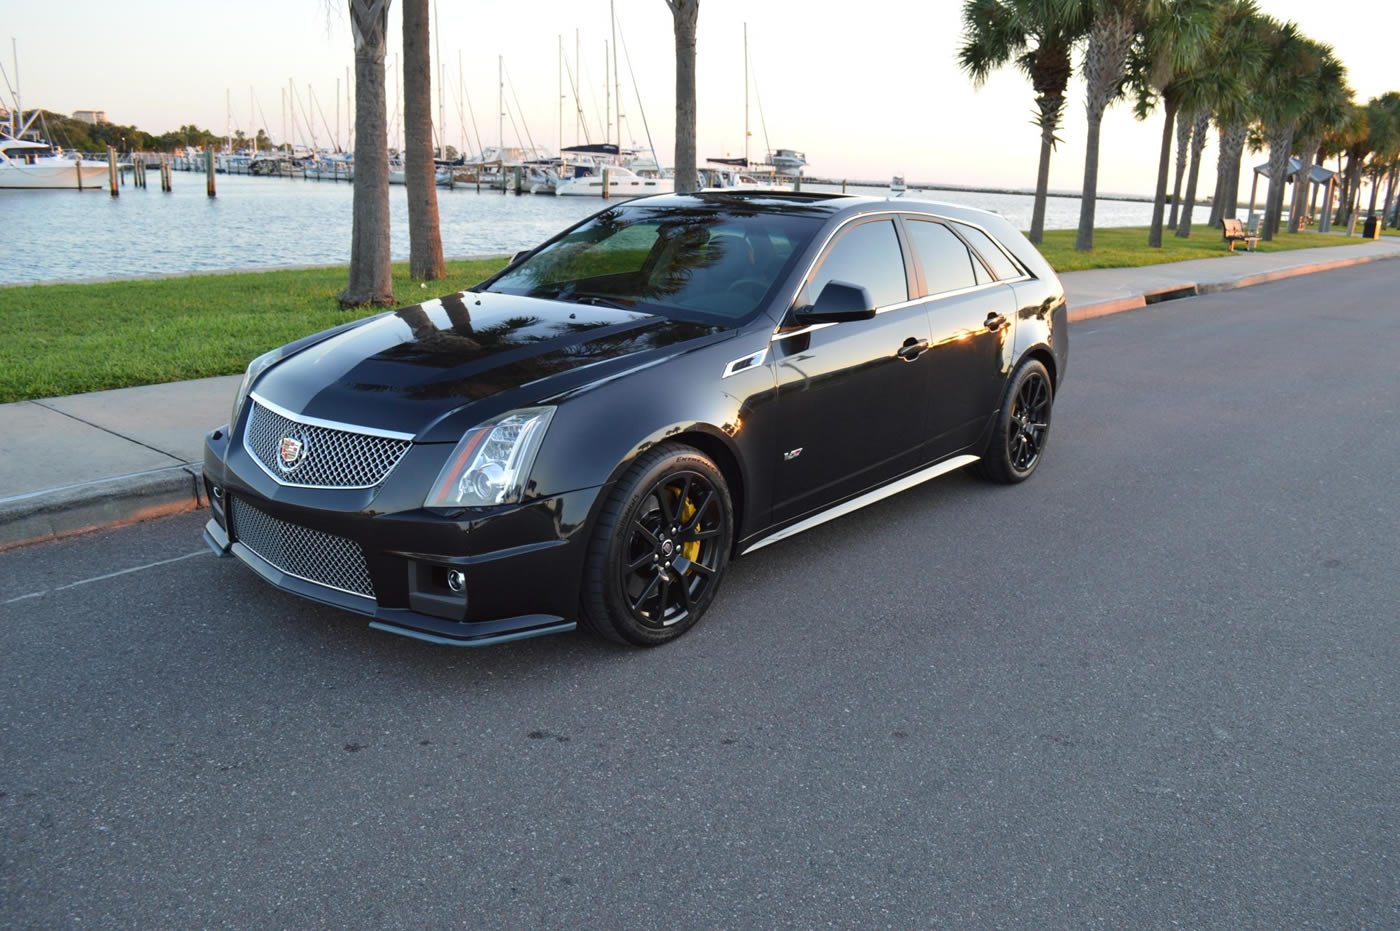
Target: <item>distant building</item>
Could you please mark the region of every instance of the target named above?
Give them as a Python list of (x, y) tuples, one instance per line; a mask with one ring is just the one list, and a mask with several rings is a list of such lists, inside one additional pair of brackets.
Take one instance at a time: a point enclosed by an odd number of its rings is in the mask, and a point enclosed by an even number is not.
[(79, 110), (72, 114), (73, 118), (87, 123), (96, 125), (109, 122), (104, 111), (94, 110)]

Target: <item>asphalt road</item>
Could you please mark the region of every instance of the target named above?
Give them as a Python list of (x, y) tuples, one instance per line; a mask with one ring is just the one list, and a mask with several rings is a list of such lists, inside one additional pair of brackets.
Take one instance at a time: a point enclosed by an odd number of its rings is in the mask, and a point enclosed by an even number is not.
[(1087, 322), (1073, 332), (1070, 376), (1057, 406), (1049, 456), (1032, 482), (1007, 490), (954, 474), (737, 561), (707, 620), (675, 645), (643, 653), (570, 634), (477, 651), (440, 648), (368, 630), (360, 619), (276, 593), (238, 563), (204, 554), (195, 514), (0, 554), (0, 924), (11, 927), (1012, 928), (1400, 928), (1400, 535), (1397, 269), (1381, 263)]

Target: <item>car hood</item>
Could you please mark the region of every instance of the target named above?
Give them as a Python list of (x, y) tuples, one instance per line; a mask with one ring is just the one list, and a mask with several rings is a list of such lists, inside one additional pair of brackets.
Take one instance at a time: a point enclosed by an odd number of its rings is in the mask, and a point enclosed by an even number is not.
[(413, 434), (423, 441), (456, 441), (463, 429), (499, 411), (535, 403), (646, 364), (733, 332), (632, 310), (569, 303), (504, 294), (464, 292), (383, 314), (314, 344), (273, 366), (255, 383), (254, 394), (303, 416)]

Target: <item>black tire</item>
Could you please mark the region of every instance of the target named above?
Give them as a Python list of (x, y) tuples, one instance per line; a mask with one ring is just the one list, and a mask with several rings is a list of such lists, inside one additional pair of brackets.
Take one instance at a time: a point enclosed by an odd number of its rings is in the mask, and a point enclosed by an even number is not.
[(585, 626), (605, 638), (637, 646), (655, 646), (674, 640), (696, 624), (716, 594), (733, 546), (733, 504), (722, 474), (713, 461), (694, 448), (667, 442), (640, 455), (608, 494), (598, 517), (584, 567), (580, 614)]
[(1053, 400), (1053, 385), (1048, 372), (1041, 362), (1032, 358), (1023, 362), (1012, 375), (1002, 403), (994, 418), (990, 436), (975, 469), (985, 478), (996, 483), (1015, 484), (1030, 478), (1042, 459), (1049, 433)]

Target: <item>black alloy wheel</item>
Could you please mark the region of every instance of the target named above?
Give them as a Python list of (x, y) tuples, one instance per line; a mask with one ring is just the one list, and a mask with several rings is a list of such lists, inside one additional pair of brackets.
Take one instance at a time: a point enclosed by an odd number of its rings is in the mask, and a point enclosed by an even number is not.
[(1027, 359), (1016, 371), (1010, 381), (1004, 401), (997, 413), (989, 440), (977, 468), (983, 476), (993, 481), (1010, 484), (1025, 480), (1034, 472), (1041, 460), (1048, 438), (1053, 401), (1053, 387), (1047, 371), (1042, 363), (1034, 359)]
[(696, 623), (714, 596), (733, 545), (732, 503), (722, 475), (712, 461), (694, 449), (676, 444), (665, 444), (640, 457), (618, 483), (600, 515), (585, 571), (582, 612), (587, 625), (599, 634), (618, 641), (640, 645), (656, 645), (673, 640)]

